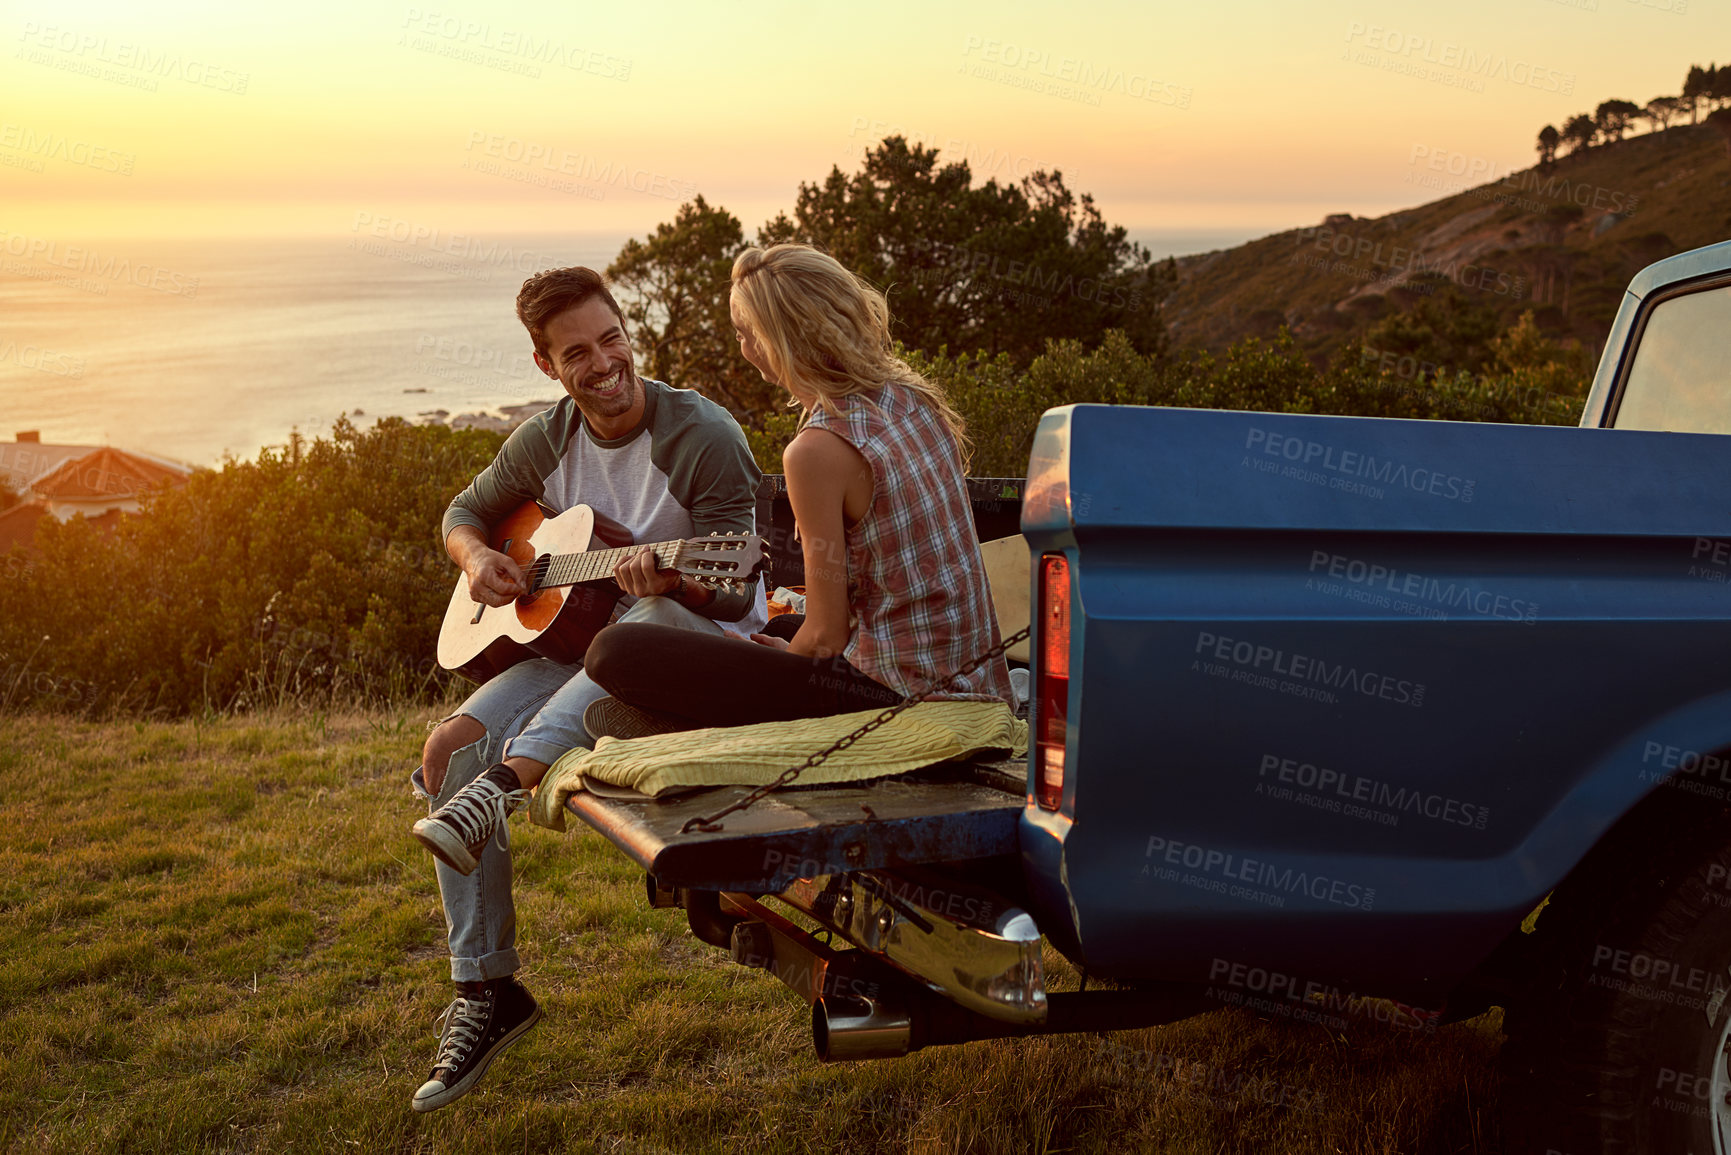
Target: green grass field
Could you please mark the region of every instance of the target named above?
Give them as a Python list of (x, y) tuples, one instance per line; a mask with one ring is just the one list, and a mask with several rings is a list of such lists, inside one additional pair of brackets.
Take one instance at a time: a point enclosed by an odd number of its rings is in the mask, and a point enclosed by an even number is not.
[[(1458, 1152), (1495, 1150), (1493, 1061), (1501, 1038), (1493, 1016), (1420, 1034), (1357, 1017), (1344, 1029), (1266, 1020), (1230, 1008), (1157, 1030), (980, 1043), (876, 1063), (826, 1066), (812, 1058), (805, 1005), (764, 973), (742, 969), (689, 934), (680, 911), (647, 908), (638, 870), (597, 835), (514, 827), (522, 977), (547, 1012), (541, 1026), (501, 1057), (477, 1091), (437, 1114), (414, 1115), (408, 1099), (430, 1068), (435, 1020), (451, 996), (433, 866), (408, 833), (418, 807), (407, 788), (431, 711), (362, 717), (260, 716), (165, 724), (11, 716), (0, 752), (0, 813), (11, 849), (0, 877), (0, 1148), (9, 1151), (699, 1151)], [(1075, 980), (1060, 958), (1048, 955), (1059, 982)]]

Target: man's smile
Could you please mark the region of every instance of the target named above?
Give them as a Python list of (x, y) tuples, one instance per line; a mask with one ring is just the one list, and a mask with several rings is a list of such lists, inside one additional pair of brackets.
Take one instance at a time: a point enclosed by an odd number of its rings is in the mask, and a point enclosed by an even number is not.
[(619, 393), (625, 386), (624, 365), (615, 368), (611, 375), (583, 384), (582, 389), (599, 397), (610, 397)]

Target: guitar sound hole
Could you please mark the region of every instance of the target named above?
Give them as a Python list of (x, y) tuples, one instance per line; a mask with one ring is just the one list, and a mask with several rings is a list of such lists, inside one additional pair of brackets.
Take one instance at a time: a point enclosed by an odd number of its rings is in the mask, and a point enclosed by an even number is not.
[(518, 600), (519, 604), (527, 605), (539, 598), (551, 561), (550, 555), (540, 555), (524, 574), (529, 591)]

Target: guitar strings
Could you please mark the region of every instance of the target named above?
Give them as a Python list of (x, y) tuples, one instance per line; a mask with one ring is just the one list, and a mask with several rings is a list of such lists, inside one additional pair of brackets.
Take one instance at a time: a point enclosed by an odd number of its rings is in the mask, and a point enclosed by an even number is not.
[[(622, 559), (641, 547), (626, 546), (567, 554), (541, 554), (531, 563), (526, 574), (530, 595), (543, 589), (556, 588), (609, 578), (617, 563), (608, 564), (616, 556)], [(657, 564), (676, 560), (688, 544), (695, 544), (697, 553), (730, 553), (742, 551), (747, 543), (731, 537), (726, 538), (681, 540), (659, 543), (646, 547), (653, 551)], [(716, 577), (724, 568), (727, 575), (736, 575), (741, 567), (731, 559), (721, 558), (711, 562)], [(701, 582), (710, 574), (698, 572), (693, 575)], [(703, 548), (712, 542), (716, 548)]]

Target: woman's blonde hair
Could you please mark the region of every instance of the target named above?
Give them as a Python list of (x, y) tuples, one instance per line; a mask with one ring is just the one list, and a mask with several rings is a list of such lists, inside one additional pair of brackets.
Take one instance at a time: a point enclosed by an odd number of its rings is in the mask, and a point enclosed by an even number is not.
[(749, 247), (734, 260), (731, 285), (743, 319), (756, 337), (778, 384), (812, 394), (829, 413), (840, 415), (839, 398), (861, 394), (869, 401), (884, 383), (893, 381), (909, 389), (936, 410), (955, 438), (964, 463), (970, 455), (965, 422), (948, 401), (941, 386), (929, 381), (892, 352), (886, 297), (827, 254), (805, 244), (781, 243), (765, 249)]

